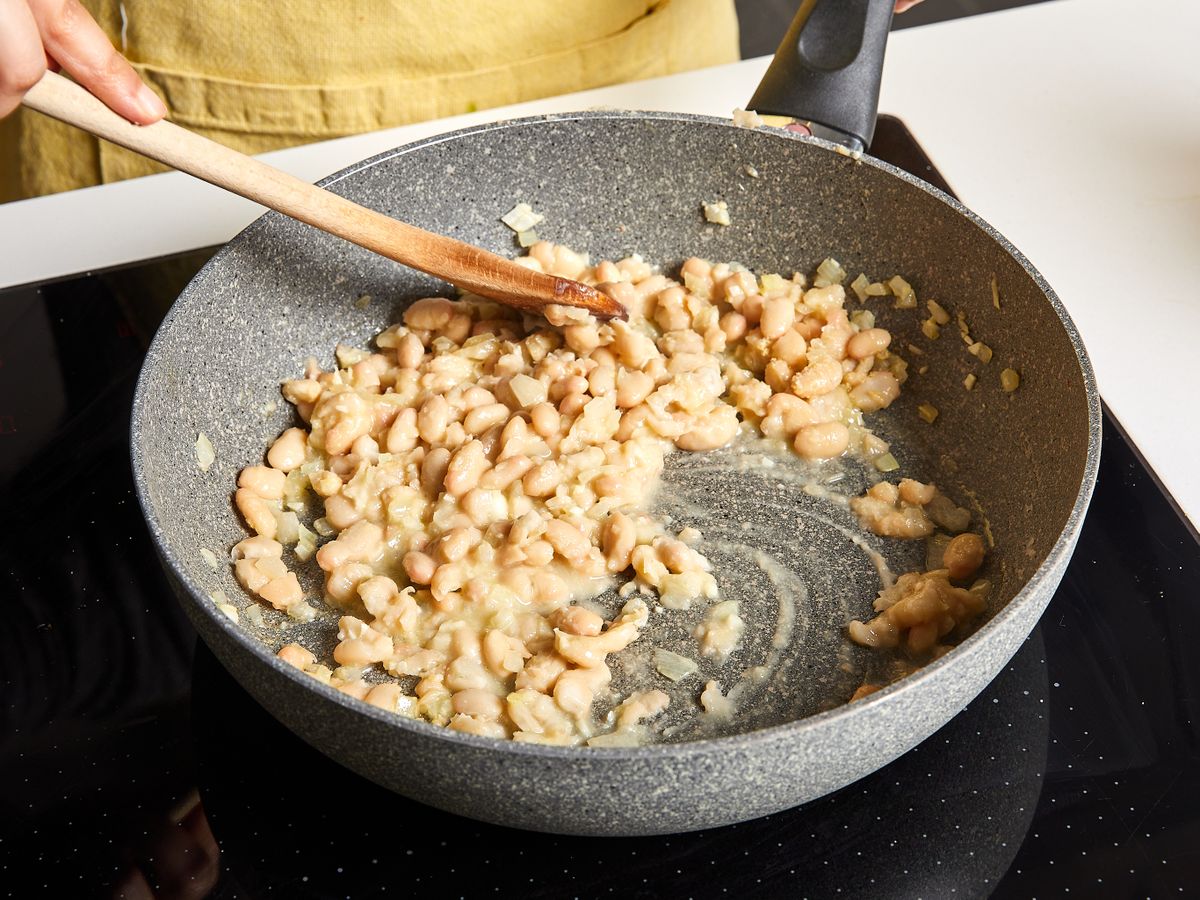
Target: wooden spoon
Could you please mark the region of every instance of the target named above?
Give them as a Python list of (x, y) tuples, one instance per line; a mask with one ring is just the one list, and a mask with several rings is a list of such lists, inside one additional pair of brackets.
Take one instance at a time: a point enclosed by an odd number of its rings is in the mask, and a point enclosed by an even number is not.
[(146, 126), (133, 125), (119, 116), (81, 86), (49, 71), (24, 97), (23, 105), (354, 243), (403, 264), (451, 282), (461, 288), (531, 313), (541, 313), (548, 304), (581, 307), (601, 318), (627, 318), (624, 307), (599, 290), (568, 279), (536, 272), (475, 246), (408, 225), (305, 182), (257, 160), (165, 121)]

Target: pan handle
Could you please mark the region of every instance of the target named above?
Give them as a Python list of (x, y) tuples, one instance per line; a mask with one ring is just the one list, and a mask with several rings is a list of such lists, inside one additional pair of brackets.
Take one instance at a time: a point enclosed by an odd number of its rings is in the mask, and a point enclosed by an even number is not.
[(769, 68), (747, 107), (761, 114), (787, 116), (810, 124), (813, 133), (860, 151), (870, 144), (875, 126), (883, 61), (895, 0), (802, 0), (800, 7)]

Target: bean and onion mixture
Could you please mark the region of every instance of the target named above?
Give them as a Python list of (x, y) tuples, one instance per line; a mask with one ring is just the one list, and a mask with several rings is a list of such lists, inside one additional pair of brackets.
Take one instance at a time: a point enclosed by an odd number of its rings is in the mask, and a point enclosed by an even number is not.
[[(303, 622), (317, 615), (284, 553), (303, 563), (313, 558), (324, 574), (324, 600), (342, 612), (331, 668), (298, 643), (281, 648), (280, 658), (350, 695), (387, 710), (472, 734), (549, 744), (629, 745), (647, 741), (669, 697), (653, 688), (613, 697), (609, 659), (641, 637), (655, 601), (669, 612), (700, 604), (715, 611), (696, 632), (696, 652), (723, 663), (742, 633), (735, 603), (725, 602), (693, 528), (676, 535), (648, 513), (667, 453), (719, 449), (744, 430), (785, 441), (802, 459), (823, 460), (853, 454), (868, 461), (891, 459), (887, 444), (865, 427), (863, 416), (892, 404), (906, 376), (905, 364), (868, 309), (846, 310), (845, 273), (829, 259), (812, 278), (754, 273), (740, 266), (689, 258), (672, 279), (637, 256), (594, 264), (568, 248), (541, 241), (519, 262), (530, 268), (602, 286), (629, 310), (629, 320), (600, 323), (580, 310), (552, 306), (542, 320), (473, 296), (419, 299), (366, 350), (338, 346), (336, 367), (326, 371), (310, 359), (303, 377), (283, 382), (282, 391), (305, 425), (284, 430), (259, 464), (242, 469), (233, 501), (254, 535), (233, 547), (235, 577), (249, 593)], [(984, 592), (952, 586), (978, 569), (983, 547), (949, 544), (943, 552), (945, 568), (903, 576), (877, 600), (878, 618), (850, 624), (849, 637), (863, 645), (924, 651), (979, 610)], [(903, 480), (898, 487), (883, 482), (853, 502), (866, 527), (885, 535), (928, 538), (940, 522), (957, 534), (968, 527), (957, 509), (931, 486)], [(591, 600), (621, 581), (622, 609), (607, 619)], [(672, 653), (659, 663), (685, 678), (691, 661)]]

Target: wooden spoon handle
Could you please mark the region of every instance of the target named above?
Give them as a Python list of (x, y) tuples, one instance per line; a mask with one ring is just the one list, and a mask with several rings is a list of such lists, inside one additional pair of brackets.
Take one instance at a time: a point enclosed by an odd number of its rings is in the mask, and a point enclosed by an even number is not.
[(459, 287), (530, 312), (541, 312), (547, 304), (582, 307), (601, 317), (626, 317), (622, 306), (600, 291), (570, 280), (536, 272), (477, 247), (408, 225), (310, 184), (266, 164), (165, 121), (146, 126), (136, 126), (117, 115), (84, 88), (50, 71), (24, 96), (23, 105), (359, 245), (401, 263), (446, 280)]

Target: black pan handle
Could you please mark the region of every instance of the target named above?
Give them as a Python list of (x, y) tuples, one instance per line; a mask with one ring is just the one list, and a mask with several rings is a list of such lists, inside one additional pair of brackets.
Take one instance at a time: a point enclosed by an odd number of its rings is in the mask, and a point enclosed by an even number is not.
[(874, 132), (884, 54), (894, 8), (894, 0), (802, 0), (798, 11), (769, 68), (747, 107), (761, 114), (787, 116), (814, 125), (813, 132), (859, 151), (869, 145)]

